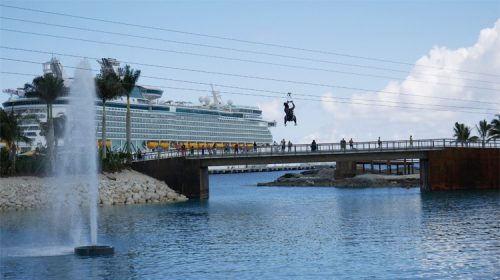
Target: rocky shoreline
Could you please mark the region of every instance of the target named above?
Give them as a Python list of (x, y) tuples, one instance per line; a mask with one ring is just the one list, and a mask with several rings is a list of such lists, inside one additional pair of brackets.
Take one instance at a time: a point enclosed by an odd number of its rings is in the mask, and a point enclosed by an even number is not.
[[(110, 174), (100, 174), (99, 194), (98, 205), (132, 204), (161, 203), (181, 202), (189, 200), (185, 196), (177, 193), (168, 187), (165, 183), (135, 171), (131, 170), (124, 170), (121, 172)], [(55, 195), (54, 178), (45, 178), (26, 176), (16, 177), (0, 178), (0, 211), (40, 208), (49, 206), (53, 202)], [(84, 201), (88, 196), (87, 189), (84, 184), (79, 184), (71, 194), (77, 193)]]
[(272, 182), (258, 183), (257, 186), (318, 186), (346, 188), (384, 187), (403, 187), (407, 188), (412, 187), (419, 187), (420, 183), (419, 174), (403, 175), (364, 174), (356, 176), (352, 178), (340, 179), (334, 179), (334, 168), (322, 168), (320, 169), (310, 170), (299, 173), (287, 173)]

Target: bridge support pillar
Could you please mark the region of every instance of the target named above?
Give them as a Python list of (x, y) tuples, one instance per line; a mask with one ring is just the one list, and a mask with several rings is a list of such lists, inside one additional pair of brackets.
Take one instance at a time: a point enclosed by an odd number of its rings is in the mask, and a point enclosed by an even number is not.
[(337, 161), (336, 164), (335, 172), (334, 173), (335, 179), (341, 179), (354, 177), (356, 174), (356, 161)]
[(132, 169), (157, 179), (165, 182), (173, 190), (186, 196), (191, 199), (208, 199), (209, 193), (208, 167), (201, 166), (200, 161), (198, 160), (188, 160), (184, 158), (169, 158), (164, 159), (136, 162), (132, 162)]
[(428, 191), (432, 189), (430, 189), (429, 174), (429, 160), (427, 159), (420, 159), (419, 163), (420, 169), (420, 187), (422, 191)]
[(420, 160), (420, 170), (421, 190), (425, 191), (446, 190), (475, 189), (500, 189), (500, 149), (459, 148), (450, 148), (439, 151), (429, 151), (428, 159), (424, 160)]

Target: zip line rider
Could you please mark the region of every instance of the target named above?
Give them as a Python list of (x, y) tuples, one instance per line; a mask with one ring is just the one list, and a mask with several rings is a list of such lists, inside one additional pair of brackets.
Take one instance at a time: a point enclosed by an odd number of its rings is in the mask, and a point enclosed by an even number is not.
[[(285, 114), (284, 121), (284, 125), (286, 126), (287, 121), (294, 121), (295, 125), (297, 125), (296, 117), (294, 114), (295, 105), (291, 99), (291, 93), (288, 93), (287, 96), (287, 102), (284, 103), (284, 110)], [(290, 103), (293, 106), (291, 107), (290, 108)]]

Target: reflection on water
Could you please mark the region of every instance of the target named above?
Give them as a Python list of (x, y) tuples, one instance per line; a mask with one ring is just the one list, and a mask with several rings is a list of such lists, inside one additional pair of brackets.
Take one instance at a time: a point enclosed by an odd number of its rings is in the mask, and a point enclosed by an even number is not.
[(49, 248), (38, 248), (36, 240), (42, 239), (44, 232), (43, 211), (21, 211), (0, 214), (1, 272), (4, 279), (121, 279), (165, 279), (236, 278), (240, 279), (281, 278), (357, 279), (367, 277), (386, 279), (447, 279), (494, 278), (500, 275), (500, 215), (500, 192), (462, 192), (422, 194), (418, 189), (385, 188), (361, 189), (255, 187), (256, 182), (269, 181), (280, 173), (214, 175), (210, 177), (210, 200), (167, 205), (121, 206), (100, 208), (99, 240), (116, 248), (114, 256), (102, 258), (83, 258), (74, 256), (55, 244)]

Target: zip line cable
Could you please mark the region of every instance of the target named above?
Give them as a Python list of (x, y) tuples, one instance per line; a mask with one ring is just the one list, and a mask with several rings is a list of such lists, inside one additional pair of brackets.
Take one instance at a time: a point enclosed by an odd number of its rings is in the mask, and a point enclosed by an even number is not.
[(431, 68), (442, 70), (445, 69), (452, 69), (459, 72), (489, 76), (494, 77), (500, 77), (498, 74), (494, 74), (470, 71), (453, 68), (446, 68), (427, 65), (416, 64), (412, 63), (385, 59), (353, 55), (328, 51), (296, 47), (278, 44), (253, 41), (221, 36), (192, 32), (178, 30), (158, 27), (136, 24), (125, 22), (101, 19), (56, 12), (35, 9), (9, 5), (4, 4), (0, 4), (1, 7), (29, 11), (54, 15), (81, 19), (115, 24), (120, 25), (130, 26), (148, 29), (195, 36), (236, 42), (280, 48), (313, 53), (325, 54), (360, 59), (371, 61), (390, 63), (409, 66), (413, 66)]
[[(403, 73), (409, 73), (406, 71), (395, 69), (346, 63), (293, 56), (256, 51), (246, 50), (224, 47), (180, 41), (122, 33), (79, 27), (64, 25), (14, 18), (0, 16), (0, 19), (4, 19), (23, 22), (46, 25), (85, 31), (143, 39), (153, 40), (171, 43), (227, 50), (253, 54), (266, 55), (275, 57), (288, 58), (306, 61), (320, 62), (325, 63), (376, 70), (389, 71)], [(285, 64), (267, 62), (263, 61), (242, 59), (226, 57), (214, 56), (209, 55), (164, 49), (153, 49), (158, 51), (173, 52), (198, 56), (205, 56), (213, 58), (233, 60), (292, 68), (304, 69), (311, 70), (369, 77), (400, 80), (399, 78), (370, 74), (359, 73), (319, 68)], [(494, 82), (483, 80), (440, 75), (436, 74), (428, 74), (416, 72), (425, 76), (432, 76), (457, 80), (465, 80), (499, 85)], [(27, 34), (73, 40), (87, 41), (87, 39), (67, 37), (56, 37), (57, 35), (31, 32)], [(119, 43), (90, 40), (93, 43), (112, 44), (120, 46), (149, 49), (148, 47), (125, 45)], [(9, 29), (3, 29), (6, 31), (23, 33), (28, 31)], [(430, 83), (427, 81), (423, 81), (416, 79), (406, 79), (413, 82)], [(454, 84), (438, 82), (434, 82), (437, 84), (453, 86), (460, 86)], [(495, 89), (471, 86), (466, 87), (491, 90)]]
[[(204, 82), (193, 81), (187, 80), (177, 79), (162, 77), (158, 77), (146, 76), (142, 75), (142, 77), (146, 77), (154, 79), (158, 79), (176, 82), (193, 84), (211, 86), (211, 85), (226, 88), (230, 88), (234, 89), (261, 92), (281, 94), (285, 94), (288, 92), (282, 91), (274, 91), (270, 90), (262, 89), (251, 88), (238, 86)], [(100, 58), (96, 58), (84, 56), (67, 54), (58, 53), (33, 50), (22, 49), (12, 48), (7, 47), (8, 49), (12, 49), (45, 54), (63, 56), (81, 59), (85, 59), (84, 58), (97, 60)], [(454, 100), (459, 101), (489, 104), (496, 104), (500, 105), (500, 103), (490, 102), (491, 101), (472, 100), (456, 99)], [(164, 68), (160, 65), (155, 65), (126, 61), (122, 61), (123, 63), (130, 64), (134, 64), (151, 67)], [(27, 61), (19, 61), (23, 62), (35, 64), (39, 64), (39, 62)], [(0, 48), (6, 48), (1, 46), (0, 46)], [(10, 58), (5, 60), (11, 60)], [(336, 98), (341, 98), (340, 96)]]
[[(432, 108), (400, 106), (396, 105), (393, 106), (389, 105), (380, 104), (364, 103), (332, 100), (328, 100), (307, 98), (298, 98), (294, 97), (294, 99), (308, 101), (335, 103), (355, 105), (374, 106), (380, 107), (397, 108), (401, 108), (415, 110), (437, 111), (440, 112), (458, 112), (478, 115), (491, 114), (486, 112), (476, 112), (470, 111), (452, 110), (454, 111), (449, 110)], [(212, 92), (212, 90), (201, 89), (183, 88), (166, 86), (158, 85), (143, 85), (145, 86), (161, 88), (180, 90), (186, 91), (207, 92)], [(234, 95), (255, 96), (273, 98), (281, 98), (273, 95), (266, 95), (258, 94), (258, 95), (247, 93), (242, 93), (223, 91), (218, 91), (222, 93)], [(28, 76), (33, 76), (33, 74), (20, 73), (12, 72), (0, 71), (0, 73), (4, 74), (8, 74)], [(75, 67), (67, 67), (78, 69), (95, 71), (95, 70), (83, 68)], [(486, 110), (495, 110), (493, 109), (489, 109), (471, 108), (469, 109)], [(428, 105), (434, 106), (449, 107), (444, 105), (435, 105), (429, 104)]]
[[(288, 83), (307, 85), (320, 87), (333, 88), (337, 88), (351, 90), (357, 90), (371, 93), (376, 92), (380, 92), (398, 95), (418, 96), (421, 97), (437, 99), (456, 101), (471, 102), (476, 103), (497, 104), (489, 101), (475, 100), (470, 100), (455, 98), (442, 97), (404, 93), (376, 90), (349, 87), (323, 84), (306, 82), (286, 80), (253, 76), (249, 76), (236, 74), (217, 72), (193, 69), (182, 68), (159, 65), (153, 65), (140, 63), (128, 62), (126, 63), (155, 67), (178, 70), (194, 72), (209, 74), (221, 75), (235, 77), (255, 79)], [(41, 62), (8, 58), (0, 57), (1, 60), (20, 62), (35, 64), (42, 64)], [(80, 56), (79, 58), (83, 59), (88, 58), (97, 60), (100, 58), (94, 58), (90, 57)], [(159, 79), (163, 79), (162, 77), (156, 77)], [(71, 57), (79, 57), (74, 55)], [(148, 77), (153, 78), (152, 75)]]
[[(349, 98), (333, 97), (324, 97), (330, 100), (307, 98), (298, 98), (294, 97), (294, 99), (300, 100), (320, 102), (339, 103), (346, 104), (350, 104), (370, 106), (386, 107), (395, 108), (401, 108), (417, 110), (428, 110), (435, 111), (450, 112), (451, 110), (438, 109), (432, 108), (418, 107), (414, 107), (394, 105), (395, 106), (381, 104), (365, 103), (360, 103), (355, 99), (356, 102), (350, 101), (339, 101), (333, 99), (347, 99)], [(169, 86), (149, 85), (144, 85), (146, 86), (157, 87), (171, 89), (189, 91), (196, 91), (213, 92), (210, 90), (199, 89), (185, 88), (173, 87)], [(237, 95), (256, 96), (255, 94), (235, 92), (223, 91), (217, 91), (225, 94)], [(496, 111), (495, 109), (466, 107), (456, 107), (458, 108), (477, 110)], [(442, 107), (455, 107), (455, 106), (440, 105), (426, 104), (422, 104), (414, 103), (414, 105), (424, 105)], [(459, 111), (452, 111), (455, 112), (460, 112), (474, 114), (485, 114), (485, 112)], [(267, 95), (256, 95), (262, 97), (277, 98), (277, 96)], [(410, 104), (412, 103), (402, 102), (400, 103), (406, 104)], [(300, 96), (307, 96), (309, 95), (300, 94)], [(392, 103), (396, 103), (393, 100)]]
[[(235, 58), (202, 54), (183, 51), (147, 47), (141, 46), (94, 40), (42, 33), (5, 28), (0, 28), (2, 30), (10, 32), (27, 34), (61, 39), (81, 41), (99, 44), (103, 44), (134, 48), (144, 49), (181, 54), (219, 59), (271, 65), (283, 67), (293, 68), (327, 72), (386, 79), (401, 80), (399, 78), (370, 74), (351, 72), (336, 70), (295, 65), (268, 62), (256, 60)], [(409, 71), (388, 68), (347, 63), (317, 59), (262, 52), (237, 49), (215, 46), (163, 39), (113, 32), (64, 25), (52, 24), (40, 22), (0, 17), (0, 19), (7, 19), (47, 25), (101, 33), (145, 39), (162, 41), (172, 43), (195, 46), (199, 46), (218, 49), (236, 51), (247, 53), (260, 54), (277, 57), (294, 59), (299, 60), (325, 63), (353, 67), (375, 70), (389, 71), (407, 74)], [(437, 77), (455, 80), (461, 80), (498, 85), (495, 82), (483, 80), (462, 77), (448, 76), (436, 74), (428, 74), (416, 71), (416, 73), (431, 77)], [(455, 84), (439, 82), (432, 82), (435, 84), (454, 86), (460, 86)], [(422, 81), (418, 79), (407, 79), (412, 82), (429, 83), (429, 81)], [(472, 88), (493, 90), (495, 89), (473, 86), (466, 86)]]
[[(416, 107), (398, 106), (392, 106), (381, 104), (366, 103), (352, 102), (353, 101), (359, 101), (359, 100), (349, 98), (341, 97), (335, 97), (331, 96), (323, 97), (315, 95), (303, 94), (295, 94), (293, 95), (313, 97), (317, 99), (305, 98), (297, 98), (303, 100), (315, 101), (324, 102), (333, 102), (350, 104), (369, 105), (391, 107), (412, 108), (416, 108)], [(399, 104), (418, 105), (440, 107), (447, 108), (451, 108), (468, 109), (477, 110), (496, 111), (496, 109), (490, 108), (482, 108), (463, 106), (444, 105), (436, 104), (404, 102), (395, 101), (389, 100), (376, 100), (369, 99), (365, 100), (360, 101), (380, 102), (389, 102), (395, 104)], [(158, 87), (163, 88), (176, 89), (198, 91), (206, 91), (211, 92), (210, 90), (198, 89), (190, 89), (166, 86), (150, 85), (143, 85), (145, 86)], [(238, 93), (227, 91), (218, 91), (222, 93), (241, 95), (255, 96), (255, 94), (245, 93)], [(66, 66), (68, 68), (85, 70), (89, 70), (93, 72), (99, 72), (99, 70), (86, 68)], [(280, 96), (272, 95), (257, 95), (257, 96), (277, 98), (280, 98)], [(141, 76), (141, 77), (154, 79), (167, 80), (159, 77)], [(18, 73), (12, 72), (0, 72), (1, 73), (9, 74), (30, 75), (28, 74)], [(435, 110), (432, 108), (423, 108), (417, 107), (418, 109), (424, 109)], [(338, 101), (334, 99), (348, 100), (350, 101)], [(469, 113), (480, 113), (478, 112), (462, 111)], [(282, 96), (283, 92), (276, 92), (278, 94)], [(325, 98), (331, 101), (324, 100)], [(448, 109), (443, 111), (449, 111)]]

